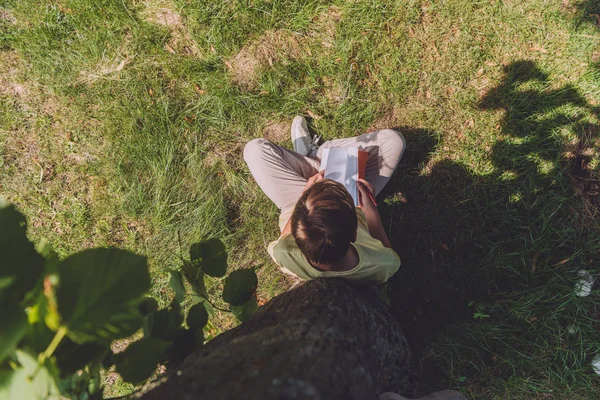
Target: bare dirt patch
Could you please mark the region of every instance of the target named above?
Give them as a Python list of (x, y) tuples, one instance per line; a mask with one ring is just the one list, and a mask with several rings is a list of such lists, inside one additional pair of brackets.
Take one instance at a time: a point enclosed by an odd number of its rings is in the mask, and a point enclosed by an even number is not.
[(298, 35), (284, 30), (267, 32), (257, 39), (247, 44), (235, 55), (225, 62), (230, 71), (231, 76), (234, 82), (245, 89), (251, 89), (255, 88), (258, 82), (258, 76), (261, 70), (271, 67), (278, 63), (285, 64), (292, 60), (301, 58), (306, 51)]
[(165, 26), (173, 30), (177, 29), (180, 30), (186, 29), (185, 28), (180, 14), (168, 8), (161, 8), (148, 18), (148, 21), (157, 24)]
[(195, 56), (199, 54), (199, 48), (197, 44), (192, 38), (186, 25), (184, 17), (178, 12), (174, 10), (174, 6), (171, 2), (163, 1), (150, 1), (146, 3), (147, 7), (143, 14), (148, 22), (165, 27), (169, 30), (170, 36), (168, 41), (164, 46), (165, 50), (173, 54), (177, 53), (190, 56)]
[(0, 21), (3, 21), (9, 24), (15, 24), (17, 21), (11, 11), (3, 8), (0, 8)]
[(281, 144), (289, 140), (290, 134), (291, 125), (289, 122), (281, 121), (274, 121), (268, 123), (264, 129), (263, 134), (266, 139), (271, 141), (274, 143)]
[(0, 95), (9, 95), (22, 97), (26, 95), (27, 89), (23, 83), (20, 80), (19, 73), (20, 75), (19, 62), (18, 57), (16, 52), (8, 51), (0, 52)]
[(236, 165), (243, 156), (243, 151), (245, 143), (238, 141), (234, 142), (229, 141), (225, 142), (218, 142), (214, 144), (209, 148), (203, 159), (204, 166), (213, 167), (222, 162), (226, 165)]

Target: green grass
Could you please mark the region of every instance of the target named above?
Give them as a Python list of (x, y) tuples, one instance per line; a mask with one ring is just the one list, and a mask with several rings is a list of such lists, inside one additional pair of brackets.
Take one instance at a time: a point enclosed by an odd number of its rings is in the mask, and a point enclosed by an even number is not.
[[(312, 128), (327, 139), (348, 136), (377, 128), (402, 126), (408, 145), (400, 170), (384, 193), (380, 210), (404, 265), (390, 284), (392, 310), (402, 319), (419, 361), (422, 391), (454, 387), (474, 398), (590, 398), (600, 396), (600, 384), (588, 364), (600, 350), (598, 292), (582, 299), (571, 294), (579, 267), (598, 273), (600, 230), (589, 199), (579, 195), (572, 173), (573, 154), (584, 134), (590, 139), (583, 146), (591, 168), (599, 167), (600, 61), (600, 29), (593, 14), (600, 14), (600, 6), (596, 0), (454, 1), (283, 1), (86, 0), (36, 1), (0, 0), (0, 192), (27, 214), (33, 239), (48, 238), (62, 255), (92, 246), (117, 245), (150, 256), (154, 295), (165, 304), (171, 296), (166, 269), (176, 268), (179, 245), (214, 236), (223, 237), (230, 251), (232, 269), (266, 262), (259, 274), (259, 296), (266, 301), (291, 285), (267, 258), (266, 245), (277, 237), (277, 210), (257, 188), (242, 160), (242, 148), (249, 139), (264, 136), (289, 147), (288, 129), (293, 115), (313, 113)], [(217, 314), (213, 334), (233, 326), (228, 316)], [(108, 393), (122, 394), (131, 389), (115, 382)]]

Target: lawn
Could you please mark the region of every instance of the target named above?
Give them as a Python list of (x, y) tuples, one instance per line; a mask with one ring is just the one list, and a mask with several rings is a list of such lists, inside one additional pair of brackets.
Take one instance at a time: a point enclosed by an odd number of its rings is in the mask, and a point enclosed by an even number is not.
[[(177, 268), (181, 249), (202, 238), (222, 237), (228, 246), (232, 269), (265, 263), (259, 271), (259, 298), (265, 302), (293, 284), (270, 261), (265, 247), (278, 236), (277, 210), (256, 186), (241, 157), (245, 141), (261, 136), (290, 147), (289, 127), (296, 114), (309, 116), (311, 127), (326, 140), (388, 127), (398, 127), (407, 139), (407, 150), (396, 175), (381, 196), (380, 212), (403, 265), (388, 287), (390, 307), (403, 323), (418, 360), (422, 392), (452, 387), (476, 399), (586, 399), (600, 396), (600, 379), (590, 368), (591, 359), (600, 352), (600, 290), (583, 299), (573, 295), (578, 270), (585, 268), (595, 275), (600, 271), (599, 181), (600, 159), (600, 3), (596, 0), (355, 0), (351, 1), (283, 0), (207, 1), (199, 0), (0, 0), (0, 193), (27, 215), (33, 240), (48, 239), (62, 256), (93, 246), (121, 246), (149, 256), (155, 297), (164, 305), (170, 298), (167, 269)], [(210, 330), (213, 335), (235, 324), (227, 315), (216, 314)], [(129, 388), (107, 376), (108, 394), (124, 394)]]

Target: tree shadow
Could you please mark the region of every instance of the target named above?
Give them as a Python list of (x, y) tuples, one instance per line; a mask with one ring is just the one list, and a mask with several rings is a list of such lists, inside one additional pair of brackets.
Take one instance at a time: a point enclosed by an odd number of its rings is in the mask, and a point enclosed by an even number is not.
[(581, 1), (572, 6), (575, 14), (575, 28), (577, 28), (583, 24), (590, 24), (595, 27), (600, 29), (600, 0), (588, 0), (586, 1)]
[[(436, 135), (428, 131), (400, 128), (407, 138), (407, 149), (399, 170), (381, 195), (386, 198), (379, 209), (395, 250), (402, 256), (402, 267), (390, 282), (389, 293), (392, 310), (401, 321), (418, 361), (423, 358), (428, 346), (436, 336), (453, 326), (472, 323), (474, 317), (485, 318), (485, 310), (479, 309), (478, 304), (497, 301), (511, 292), (534, 287), (548, 282), (556, 272), (552, 267), (553, 263), (573, 256), (581, 246), (583, 230), (577, 226), (573, 204), (582, 203), (575, 195), (570, 178), (577, 164), (563, 158), (574, 136), (591, 138), (599, 132), (590, 120), (600, 117), (599, 107), (592, 107), (574, 86), (553, 87), (549, 75), (531, 61), (517, 61), (505, 67), (503, 81), (483, 98), (478, 106), (482, 110), (504, 110), (497, 141), (492, 147), (490, 157), (494, 168), (492, 173), (480, 174), (453, 160), (439, 161), (421, 171), (435, 145), (430, 138)], [(449, 385), (448, 378), (441, 369), (423, 362), (421, 366), (421, 381)]]

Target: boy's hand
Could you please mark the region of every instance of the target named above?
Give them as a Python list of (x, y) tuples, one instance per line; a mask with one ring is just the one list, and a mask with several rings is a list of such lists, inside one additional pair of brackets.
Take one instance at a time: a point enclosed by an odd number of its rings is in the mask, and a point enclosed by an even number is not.
[(319, 172), (308, 179), (307, 183), (303, 191), (303, 192), (307, 190), (309, 188), (315, 183), (324, 179), (324, 175), (325, 171), (324, 170), (320, 172)]
[(359, 190), (359, 206), (365, 213), (372, 212), (378, 212), (376, 203), (374, 201), (374, 187), (364, 179), (359, 179), (357, 182), (357, 186)]

